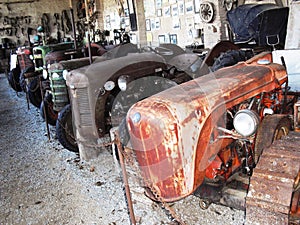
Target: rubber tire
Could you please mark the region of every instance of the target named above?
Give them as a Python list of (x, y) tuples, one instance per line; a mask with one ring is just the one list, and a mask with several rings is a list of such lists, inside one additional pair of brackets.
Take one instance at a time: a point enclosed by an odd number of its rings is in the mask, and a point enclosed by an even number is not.
[(73, 127), (72, 120), (72, 108), (70, 104), (68, 104), (59, 112), (58, 117), (56, 124), (56, 133), (58, 140), (62, 145), (65, 148), (70, 151), (77, 153), (79, 152), (78, 146), (74, 137)]
[(216, 71), (222, 68), (234, 65), (238, 63), (238, 62), (245, 61), (253, 57), (255, 55), (250, 51), (239, 50), (241, 49), (237, 50), (229, 50), (221, 54), (214, 62), (211, 68), (212, 71)]
[(45, 109), (47, 118), (48, 125), (49, 124), (53, 126), (56, 126), (56, 124), (58, 117), (58, 112), (53, 109), (53, 107), (52, 94), (48, 94), (41, 103), (40, 108), (40, 114), (41, 116), (45, 121), (44, 108), (45, 105)]
[(40, 106), (42, 102), (41, 90), (39, 84), (39, 78), (37, 77), (30, 82), (28, 86), (28, 90), (27, 90), (30, 103), (35, 106), (35, 107), (40, 108)]
[(19, 80), (20, 74), (21, 73), (20, 68), (18, 65), (17, 67), (11, 70), (8, 74), (8, 81), (12, 89), (13, 89), (18, 92), (22, 92), (22, 88), (21, 88)]
[(130, 137), (130, 136), (126, 122), (126, 117), (125, 119), (124, 117), (119, 125), (118, 129), (119, 135), (120, 140), (123, 146), (125, 146), (129, 143)]

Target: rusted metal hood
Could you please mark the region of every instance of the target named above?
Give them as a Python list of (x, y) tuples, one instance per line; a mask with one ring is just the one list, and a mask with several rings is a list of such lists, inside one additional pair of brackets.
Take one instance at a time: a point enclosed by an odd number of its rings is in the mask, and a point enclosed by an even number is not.
[(262, 92), (268, 92), (279, 87), (286, 81), (287, 77), (284, 67), (278, 64), (259, 65), (257, 62), (247, 63), (244, 62), (232, 67), (228, 67), (172, 88), (155, 95), (137, 103), (131, 108), (127, 115), (127, 119), (132, 147), (134, 149), (139, 164), (145, 180), (155, 186), (160, 190), (160, 194), (165, 201), (175, 201), (190, 194), (203, 182), (205, 170), (209, 164), (209, 159), (216, 155), (219, 149), (210, 147), (210, 139), (211, 131), (220, 116), (223, 115), (227, 108), (231, 107)]

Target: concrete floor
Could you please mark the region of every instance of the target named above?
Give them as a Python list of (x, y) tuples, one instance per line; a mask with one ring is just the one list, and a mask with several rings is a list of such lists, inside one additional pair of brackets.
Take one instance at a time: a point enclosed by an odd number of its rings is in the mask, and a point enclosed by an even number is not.
[[(87, 162), (81, 161), (77, 155), (64, 149), (55, 138), (55, 129), (50, 126), (51, 140), (47, 139), (45, 125), (39, 114), (39, 110), (31, 106), (28, 111), (24, 92), (17, 94), (9, 86), (5, 74), (0, 74), (0, 110), (1, 114), (0, 121), (0, 224), (16, 225), (43, 224), (80, 224), (119, 225), (130, 224), (129, 218), (124, 196), (122, 179), (117, 169), (110, 151), (103, 151), (97, 159)], [(244, 212), (212, 204), (209, 209), (204, 211), (199, 208), (199, 199), (194, 196), (190, 196), (172, 205), (173, 208), (185, 223), (190, 225), (207, 224), (229, 224), (240, 225), (244, 223)], [(162, 209), (143, 195), (143, 190), (137, 183), (137, 178), (129, 174), (131, 192), (134, 204), (134, 210), (138, 224), (152, 225), (157, 224), (172, 224)]]

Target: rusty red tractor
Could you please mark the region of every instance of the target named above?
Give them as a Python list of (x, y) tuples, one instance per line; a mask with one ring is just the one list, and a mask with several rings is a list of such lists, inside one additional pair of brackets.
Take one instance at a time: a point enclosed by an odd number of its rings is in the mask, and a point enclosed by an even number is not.
[[(123, 143), (133, 154), (144, 182), (147, 195), (155, 201), (174, 202), (192, 194), (201, 198), (200, 206), (205, 209), (212, 202), (240, 209), (246, 209), (246, 221), (251, 222), (275, 224), (300, 223), (300, 211), (299, 207), (300, 195), (300, 152), (296, 142), (300, 136), (297, 132), (291, 131), (294, 126), (292, 114), (294, 105), (297, 100), (297, 95), (290, 95), (287, 84), (288, 78), (285, 66), (272, 62), (272, 53), (264, 52), (246, 61), (233, 66), (224, 68), (171, 88), (134, 104), (129, 111), (126, 118), (126, 126), (128, 130), (130, 146)], [(291, 138), (280, 144), (280, 139), (284, 136)], [(263, 218), (257, 216), (263, 212)], [(296, 115), (294, 122), (300, 117)], [(295, 113), (299, 112), (298, 107)]]

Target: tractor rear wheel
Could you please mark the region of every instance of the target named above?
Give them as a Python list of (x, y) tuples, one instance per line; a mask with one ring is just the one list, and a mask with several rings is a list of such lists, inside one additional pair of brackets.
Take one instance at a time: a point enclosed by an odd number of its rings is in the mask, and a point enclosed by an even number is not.
[(48, 94), (43, 100), (41, 103), (40, 108), (40, 113), (41, 117), (45, 120), (45, 112), (46, 114), (47, 121), (50, 125), (55, 126), (56, 124), (56, 123), (58, 116), (58, 112), (53, 109), (53, 107), (52, 94)]

